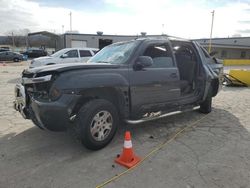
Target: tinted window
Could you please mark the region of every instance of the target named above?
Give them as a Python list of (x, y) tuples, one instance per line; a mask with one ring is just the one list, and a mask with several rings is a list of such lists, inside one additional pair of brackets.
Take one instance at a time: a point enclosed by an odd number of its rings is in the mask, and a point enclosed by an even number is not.
[(172, 67), (174, 66), (172, 56), (170, 52), (170, 49), (166, 47), (168, 46), (162, 45), (153, 45), (148, 47), (143, 54), (143, 56), (149, 56), (153, 59), (153, 63), (152, 67), (155, 68), (161, 68)]
[(80, 57), (91, 57), (92, 55), (89, 50), (80, 50)]
[(78, 53), (77, 50), (71, 50), (65, 53), (66, 54), (69, 56), (66, 58), (77, 58), (78, 57)]

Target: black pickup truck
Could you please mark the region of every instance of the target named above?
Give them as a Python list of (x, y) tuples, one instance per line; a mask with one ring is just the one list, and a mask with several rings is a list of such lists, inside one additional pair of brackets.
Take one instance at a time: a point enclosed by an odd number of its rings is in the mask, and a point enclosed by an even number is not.
[(83, 144), (88, 148), (94, 150), (100, 149), (104, 147), (111, 141), (115, 134), (120, 121), (122, 120), (127, 123), (134, 124), (179, 113), (197, 108), (203, 113), (208, 113), (211, 111), (212, 99), (218, 92), (221, 86), (222, 78), (223, 66), (219, 61), (211, 57), (198, 43), (191, 41), (164, 37), (156, 39), (152, 38), (138, 39), (130, 41), (115, 43), (104, 48), (93, 57), (85, 64), (77, 63), (54, 65), (47, 66), (24, 70), (22, 74), (22, 83), (16, 85), (14, 107), (22, 114), (24, 118), (31, 119), (33, 123), (42, 129), (47, 129), (53, 131), (63, 131), (72, 126), (79, 135)]

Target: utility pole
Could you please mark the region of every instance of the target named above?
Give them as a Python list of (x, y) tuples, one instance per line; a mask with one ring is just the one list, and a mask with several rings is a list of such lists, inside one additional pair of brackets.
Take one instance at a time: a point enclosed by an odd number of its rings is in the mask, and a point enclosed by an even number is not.
[(14, 33), (12, 31), (12, 47), (13, 49), (12, 50), (14, 51), (15, 44), (14, 37)]
[(70, 12), (69, 16), (70, 14), (70, 31), (72, 31), (72, 12)]
[(64, 32), (64, 25), (62, 25), (62, 35)]
[(25, 37), (26, 41), (26, 48), (27, 50), (29, 45), (28, 42), (28, 35), (27, 33)]
[(215, 11), (214, 10), (210, 13), (212, 13), (212, 18), (211, 29), (210, 36), (209, 47), (208, 52), (211, 53), (212, 43), (212, 37), (213, 27), (214, 19), (214, 15)]
[(164, 26), (166, 25), (162, 24), (162, 35), (164, 35)]

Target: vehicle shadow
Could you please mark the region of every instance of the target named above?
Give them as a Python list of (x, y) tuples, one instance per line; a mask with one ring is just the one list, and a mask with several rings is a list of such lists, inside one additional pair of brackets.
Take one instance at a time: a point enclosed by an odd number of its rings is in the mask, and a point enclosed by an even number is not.
[(225, 129), (242, 129), (242, 132), (247, 133), (244, 126), (241, 125), (238, 118), (228, 111), (221, 109), (213, 108), (213, 112), (207, 115), (202, 114), (197, 111), (192, 111), (169, 117), (136, 125), (129, 125), (125, 123), (121, 123), (116, 135), (112, 142), (105, 148), (97, 152), (94, 152), (84, 148), (77, 137), (73, 130), (69, 130), (66, 132), (53, 132), (41, 130), (35, 126), (18, 134), (14, 133), (14, 132), (0, 137), (0, 144), (4, 149), (7, 157), (9, 151), (13, 156), (13, 152), (19, 155), (31, 152), (38, 155), (41, 154), (46, 158), (46, 152), (49, 156), (52, 153), (60, 153), (60, 155), (78, 155), (82, 157), (90, 155), (94, 153), (100, 153), (105, 150), (113, 150), (116, 148), (122, 149), (124, 132), (127, 130), (131, 131), (133, 142), (139, 145), (143, 145), (146, 142), (157, 143), (169, 137), (178, 130), (184, 127), (189, 126), (200, 119), (206, 117), (201, 122), (197, 122), (197, 126), (207, 126)]
[[(199, 139), (206, 137), (214, 140), (218, 139), (218, 144), (233, 137), (249, 143), (250, 139), (249, 131), (242, 125), (237, 117), (229, 111), (222, 109), (214, 108), (212, 113), (207, 115), (201, 114), (196, 111), (188, 112), (163, 119), (149, 122), (138, 125), (123, 125), (119, 128), (118, 133), (110, 144), (104, 149), (97, 151), (89, 151), (82, 146), (71, 131), (58, 133), (43, 131), (35, 127), (30, 128), (18, 134), (13, 132), (6, 135), (0, 135), (0, 169), (6, 169), (1, 172), (0, 183), (4, 181), (3, 185), (16, 187), (17, 184), (20, 187), (27, 185), (38, 187), (53, 187), (55, 182), (58, 186), (56, 187), (73, 187), (79, 187), (83, 185), (86, 187), (92, 187), (111, 176), (120, 172), (124, 168), (119, 168), (114, 165), (114, 159), (118, 153), (122, 151), (124, 132), (129, 129), (132, 134), (133, 143), (136, 153), (140, 156), (144, 156), (156, 146), (168, 139), (179, 129), (197, 123), (195, 128), (190, 129), (181, 136), (178, 137), (178, 141), (182, 137), (187, 137), (188, 133), (193, 132), (194, 135), (202, 132), (205, 136), (195, 138), (199, 145)], [(212, 149), (207, 146), (205, 147), (199, 147), (199, 149), (206, 150)], [(27, 176), (32, 176), (32, 179), (26, 179)], [(190, 137), (189, 142), (195, 139)], [(196, 147), (195, 143), (192, 147)]]

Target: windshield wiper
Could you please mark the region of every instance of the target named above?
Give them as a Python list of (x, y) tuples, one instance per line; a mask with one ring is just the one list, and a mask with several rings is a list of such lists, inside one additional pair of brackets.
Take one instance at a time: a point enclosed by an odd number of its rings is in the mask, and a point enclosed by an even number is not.
[(111, 62), (103, 61), (96, 61), (96, 63), (109, 63)]

